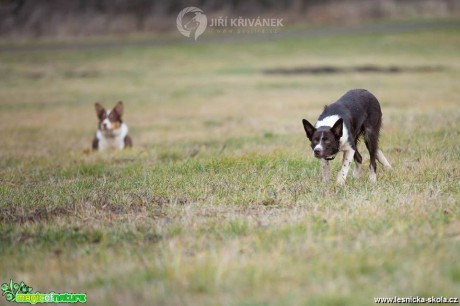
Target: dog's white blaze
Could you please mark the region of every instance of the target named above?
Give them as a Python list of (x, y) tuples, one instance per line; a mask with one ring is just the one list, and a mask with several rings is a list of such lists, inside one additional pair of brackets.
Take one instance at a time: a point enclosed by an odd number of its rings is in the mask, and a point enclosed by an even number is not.
[(111, 124), (112, 125), (109, 119), (108, 118), (104, 119), (101, 123), (102, 126), (106, 125), (105, 126), (106, 129), (110, 129), (112, 128)]
[(105, 125), (107, 129), (111, 129), (112, 128), (112, 124), (108, 118), (111, 112), (111, 110), (107, 110), (106, 113), (106, 118), (104, 120), (103, 119), (101, 123), (102, 125), (106, 124)]
[[(315, 128), (320, 128), (318, 127), (325, 126), (331, 127), (341, 118), (337, 115), (332, 115), (327, 117), (326, 117), (319, 121), (315, 123)], [(343, 126), (342, 132), (342, 136), (340, 139), (340, 151), (347, 151), (351, 149), (352, 149), (349, 143), (348, 142), (348, 134), (349, 136), (348, 130), (344, 124)]]
[(318, 149), (322, 152), (323, 151), (323, 147), (321, 143), (319, 143), (319, 144), (315, 146), (314, 151)]
[(392, 169), (392, 167), (386, 158), (383, 153), (379, 148), (377, 151), (376, 157), (379, 162), (387, 168), (390, 169)]
[(104, 131), (98, 130), (96, 134), (97, 139), (99, 140), (98, 145), (99, 150), (103, 150), (111, 148), (114, 149), (124, 149), (124, 139), (128, 134), (128, 126), (123, 122), (119, 128), (114, 130), (108, 130)]
[(337, 179), (337, 183), (340, 185), (344, 184), (347, 177), (348, 172), (351, 164), (353, 160), (353, 155), (354, 157), (355, 150), (351, 149), (349, 150), (344, 151), (344, 155), (343, 160), (342, 167), (338, 175)]
[(314, 150), (319, 149), (321, 153), (323, 151), (323, 147), (322, 142), (323, 144), (322, 138), (323, 140), (324, 133), (321, 133), (321, 135), (320, 139), (319, 144), (315, 146)]

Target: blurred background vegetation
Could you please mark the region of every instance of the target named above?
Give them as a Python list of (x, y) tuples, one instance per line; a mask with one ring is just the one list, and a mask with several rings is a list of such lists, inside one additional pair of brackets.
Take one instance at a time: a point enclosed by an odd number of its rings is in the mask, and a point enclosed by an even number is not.
[(161, 32), (175, 30), (175, 17), (181, 9), (190, 6), (196, 6), (204, 10), (208, 17), (216, 17), (229, 15), (246, 17), (255, 16), (282, 16), (287, 24), (305, 23), (316, 24), (354, 24), (377, 20), (389, 20), (413, 18), (455, 18), (460, 16), (460, 1), (454, 0), (377, 0), (373, 1), (361, 0), (257, 0), (249, 1), (235, 0), (227, 1), (205, 0), (173, 0), (169, 1), (151, 0), (78, 0), (74, 1), (60, 0), (0, 0), (0, 37), (41, 37), (45, 36), (64, 37), (127, 34), (141, 32)]

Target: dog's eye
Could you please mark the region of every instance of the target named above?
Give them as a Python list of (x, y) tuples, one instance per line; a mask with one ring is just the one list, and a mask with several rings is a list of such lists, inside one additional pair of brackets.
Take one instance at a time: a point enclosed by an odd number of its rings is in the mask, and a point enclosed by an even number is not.
[(313, 138), (314, 143), (315, 142), (319, 142), (319, 138), (318, 137), (314, 137), (316, 138)]
[(328, 139), (323, 139), (323, 141), (325, 144), (329, 144), (330, 142), (330, 140)]

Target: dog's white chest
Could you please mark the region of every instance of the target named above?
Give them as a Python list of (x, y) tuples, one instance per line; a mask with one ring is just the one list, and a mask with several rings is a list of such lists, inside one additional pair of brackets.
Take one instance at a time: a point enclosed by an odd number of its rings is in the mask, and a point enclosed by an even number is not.
[(122, 123), (119, 129), (109, 132), (102, 131), (98, 130), (96, 134), (98, 141), (98, 150), (115, 149), (123, 149), (125, 145), (124, 139), (128, 134), (128, 126), (124, 123)]

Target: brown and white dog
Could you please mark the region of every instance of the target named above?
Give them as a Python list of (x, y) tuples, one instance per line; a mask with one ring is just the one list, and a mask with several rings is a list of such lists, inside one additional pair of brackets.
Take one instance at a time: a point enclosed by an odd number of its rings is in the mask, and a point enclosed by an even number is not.
[(95, 137), (92, 143), (92, 149), (102, 151), (108, 149), (120, 149), (132, 147), (132, 140), (128, 133), (128, 126), (122, 121), (123, 109), (123, 102), (119, 101), (113, 109), (107, 111), (100, 103), (95, 103), (96, 114), (99, 120), (98, 127)]

